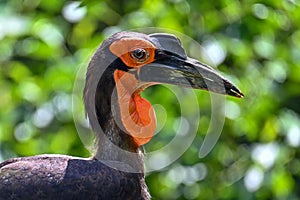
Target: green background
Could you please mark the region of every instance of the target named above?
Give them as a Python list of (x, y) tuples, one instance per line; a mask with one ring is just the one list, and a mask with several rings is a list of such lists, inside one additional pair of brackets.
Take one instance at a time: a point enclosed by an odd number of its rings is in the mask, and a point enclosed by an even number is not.
[[(104, 38), (117, 31), (147, 27), (158, 27), (176, 31), (185, 34), (200, 43), (212, 58), (205, 60), (222, 72), (244, 92), (246, 98), (238, 99), (228, 96), (226, 102), (225, 123), (219, 140), (210, 153), (204, 158), (199, 158), (199, 149), (206, 134), (211, 114), (210, 95), (204, 91), (195, 91), (201, 112), (200, 124), (196, 138), (186, 152), (175, 162), (165, 169), (147, 174), (147, 183), (154, 199), (300, 199), (300, 149), (300, 88), (300, 0), (244, 1), (223, 0), (211, 1), (187, 0), (106, 1), (96, 0), (77, 2), (72, 2), (61, 0), (14, 0), (6, 1), (0, 0), (0, 161), (13, 157), (26, 156), (47, 153), (65, 154), (86, 157), (90, 156), (77, 134), (73, 114), (78, 117), (72, 106), (73, 87), (79, 68), (79, 76), (83, 77), (89, 58)], [(169, 142), (178, 128), (178, 118), (180, 114), (179, 103), (173, 93), (165, 87), (156, 86), (144, 92), (144, 96), (154, 104), (160, 104), (166, 110), (160, 113), (158, 120), (167, 116), (163, 129), (146, 147), (147, 151), (158, 149)], [(79, 106), (78, 115), (84, 115), (80, 101), (74, 106)], [(78, 126), (86, 131), (84, 121)], [(192, 53), (197, 54), (198, 49), (192, 49)], [(187, 108), (187, 112), (192, 112), (194, 108)]]

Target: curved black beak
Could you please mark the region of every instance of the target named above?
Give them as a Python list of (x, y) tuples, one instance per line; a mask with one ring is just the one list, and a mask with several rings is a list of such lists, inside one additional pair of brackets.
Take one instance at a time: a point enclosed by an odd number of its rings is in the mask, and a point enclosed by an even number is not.
[(155, 61), (140, 68), (137, 77), (140, 81), (145, 82), (163, 83), (172, 84), (180, 86), (198, 89), (202, 89), (222, 94), (226, 94), (232, 96), (239, 97), (239, 98), (244, 96), (242, 92), (228, 80), (220, 75), (213, 69), (207, 65), (203, 64), (196, 60), (188, 57), (181, 57), (171, 52), (160, 50), (156, 50)]

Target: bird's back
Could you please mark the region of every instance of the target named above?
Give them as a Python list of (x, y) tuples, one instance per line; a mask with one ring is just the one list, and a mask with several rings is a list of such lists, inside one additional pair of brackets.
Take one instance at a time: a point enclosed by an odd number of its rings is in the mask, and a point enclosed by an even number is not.
[(69, 156), (53, 155), (42, 155), (38, 156), (10, 159), (0, 164), (0, 199), (86, 199), (144, 199), (147, 194), (143, 194), (144, 189), (141, 183), (142, 174), (128, 173), (111, 168), (97, 160), (83, 159)]

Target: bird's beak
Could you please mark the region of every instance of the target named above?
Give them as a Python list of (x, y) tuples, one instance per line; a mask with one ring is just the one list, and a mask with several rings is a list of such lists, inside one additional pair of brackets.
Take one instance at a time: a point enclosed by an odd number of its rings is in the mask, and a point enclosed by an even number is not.
[(180, 86), (198, 89), (202, 89), (222, 94), (226, 94), (231, 96), (240, 97), (244, 96), (242, 92), (228, 80), (220, 75), (213, 69), (207, 65), (203, 64), (196, 60), (188, 57), (184, 58), (177, 55), (173, 53), (165, 51), (157, 51), (156, 53), (155, 60), (151, 63), (141, 67), (137, 75), (139, 80), (143, 82), (150, 83), (163, 83), (172, 84)]

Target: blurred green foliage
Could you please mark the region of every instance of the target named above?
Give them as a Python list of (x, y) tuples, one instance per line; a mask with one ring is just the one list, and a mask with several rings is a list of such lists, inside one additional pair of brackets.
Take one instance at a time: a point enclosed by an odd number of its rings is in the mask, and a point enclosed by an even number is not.
[[(205, 92), (197, 91), (201, 113), (200, 125), (197, 136), (193, 143), (180, 159), (162, 171), (147, 174), (147, 182), (153, 199), (300, 199), (300, 173), (300, 103), (300, 0), (264, 1), (251, 0), (245, 1), (224, 0), (210, 1), (186, 0), (159, 0), (131, 1), (85, 0), (81, 1), (49, 0), (1, 0), (0, 6), (0, 161), (13, 157), (50, 153), (66, 154), (86, 157), (90, 155), (77, 135), (72, 112), (72, 101), (73, 85), (80, 67), (86, 67), (91, 55), (104, 38), (117, 31), (147, 27), (161, 27), (184, 33), (200, 43), (214, 58), (214, 50), (220, 51), (215, 59), (210, 63), (226, 74), (246, 95), (244, 99), (227, 98), (225, 113), (226, 118), (221, 137), (210, 154), (200, 160), (198, 153), (209, 124), (210, 96)], [(165, 128), (146, 146), (146, 150), (158, 149), (169, 141), (176, 129), (175, 123), (180, 111), (174, 95), (167, 88), (156, 86), (147, 90), (144, 95), (154, 104), (161, 104), (166, 111), (168, 116)], [(164, 111), (157, 117), (163, 119)], [(198, 54), (195, 48), (192, 54)]]

